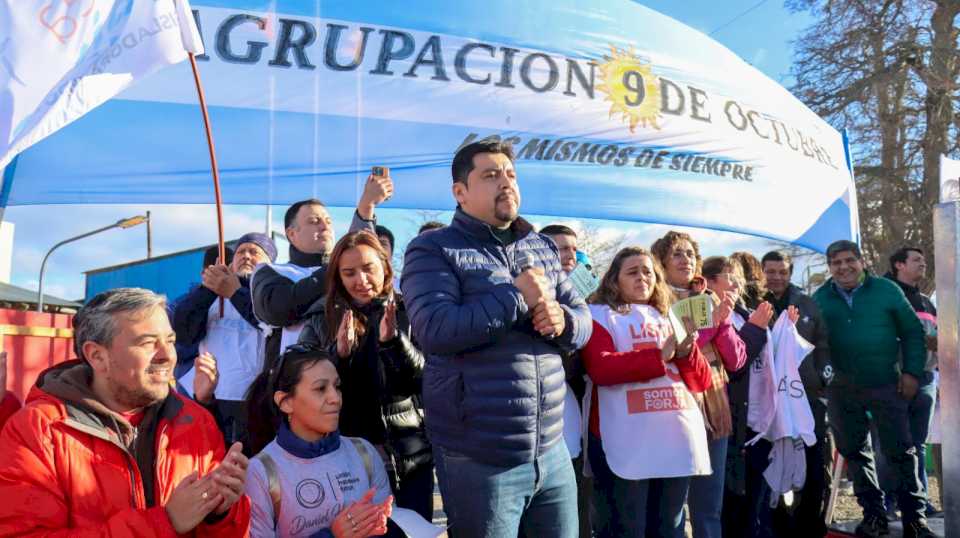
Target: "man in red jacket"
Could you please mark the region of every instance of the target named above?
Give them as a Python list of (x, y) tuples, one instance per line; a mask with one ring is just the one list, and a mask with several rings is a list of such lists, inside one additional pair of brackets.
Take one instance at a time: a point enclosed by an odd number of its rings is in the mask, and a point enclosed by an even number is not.
[(176, 358), (173, 332), (168, 321), (164, 298), (144, 289), (122, 288), (98, 294), (74, 317), (75, 349), (81, 359), (65, 362), (42, 373), (28, 397), (25, 407), (10, 418), (0, 437), (0, 516), (0, 536), (171, 537), (182, 535), (201, 537), (242, 537), (249, 532), (250, 500), (243, 494), (247, 462), (237, 442), (225, 456), (222, 438), (210, 413), (170, 389)]

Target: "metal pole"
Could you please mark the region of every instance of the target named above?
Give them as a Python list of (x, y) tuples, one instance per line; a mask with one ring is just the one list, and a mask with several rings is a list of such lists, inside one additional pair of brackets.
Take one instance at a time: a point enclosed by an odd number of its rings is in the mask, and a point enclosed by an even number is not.
[(943, 501), (945, 536), (960, 536), (960, 363), (958, 359), (958, 333), (960, 329), (960, 266), (957, 259), (960, 254), (960, 202), (939, 203), (934, 210), (934, 234), (936, 257), (936, 285), (938, 304), (938, 354), (941, 384), (941, 416), (943, 475)]
[(69, 238), (58, 243), (49, 249), (42, 261), (38, 285), (37, 312), (43, 312), (43, 284), (46, 264), (53, 251), (65, 244), (94, 235), (113, 228), (129, 228), (140, 224), (147, 220), (147, 216), (140, 215), (122, 219), (114, 223), (74, 237)]
[(87, 233), (64, 240), (56, 244), (50, 248), (43, 259), (40, 271), (38, 289), (37, 312), (43, 312), (43, 286), (45, 269), (48, 259), (54, 250), (65, 244), (108, 230), (114, 228), (119, 227), (120, 223), (118, 222), (92, 231)]
[(152, 227), (151, 212), (147, 210), (146, 215), (146, 223), (147, 245), (147, 257), (148, 259), (152, 258)]

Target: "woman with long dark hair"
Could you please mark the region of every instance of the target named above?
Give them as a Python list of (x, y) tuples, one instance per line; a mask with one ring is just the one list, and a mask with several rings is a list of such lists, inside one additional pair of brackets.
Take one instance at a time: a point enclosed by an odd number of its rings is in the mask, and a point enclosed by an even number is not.
[(295, 345), (286, 349), (272, 369), (260, 374), (248, 393), (247, 407), (264, 425), (263, 432), (273, 429), (275, 436), (250, 462), (245, 490), (251, 501), (251, 536), (258, 538), (301, 535), (364, 538), (388, 533), (387, 518), (392, 514), (392, 496), (383, 463), (373, 446), (362, 439), (341, 436), (338, 427), (341, 404), (340, 381), (330, 356), (324, 351)]
[(590, 380), (583, 411), (588, 418), (587, 454), (589, 466), (595, 478), (594, 501), (594, 529), (598, 537), (644, 536), (666, 538), (684, 537), (683, 511), (691, 476), (709, 474), (711, 470), (703, 419), (693, 395), (710, 387), (710, 368), (696, 345), (697, 331), (688, 326), (687, 338), (678, 343), (667, 316), (672, 299), (659, 264), (651, 253), (639, 247), (627, 247), (618, 252), (598, 289), (589, 300), (594, 332), (581, 354)]
[(327, 349), (335, 361), (340, 378), (343, 397), (340, 425), (343, 434), (364, 438), (374, 444), (386, 463), (398, 506), (415, 510), (429, 522), (433, 518), (433, 465), (432, 452), (424, 429), (422, 411), (418, 405), (424, 357), (412, 342), (402, 302), (393, 288), (393, 270), (388, 256), (377, 237), (364, 231), (347, 234), (336, 245), (331, 255), (326, 276), (328, 294), (308, 310), (308, 320), (300, 336), (300, 343)]

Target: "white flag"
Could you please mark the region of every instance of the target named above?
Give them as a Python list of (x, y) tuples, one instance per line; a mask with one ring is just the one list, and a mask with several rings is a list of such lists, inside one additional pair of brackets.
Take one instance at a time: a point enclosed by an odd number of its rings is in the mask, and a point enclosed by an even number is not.
[(945, 202), (960, 201), (960, 161), (954, 160), (941, 155), (940, 166), (940, 203)]
[(19, 153), (111, 98), (134, 82), (166, 66), (186, 60), (188, 51), (202, 53), (198, 31), (187, 0), (0, 0), (0, 171)]

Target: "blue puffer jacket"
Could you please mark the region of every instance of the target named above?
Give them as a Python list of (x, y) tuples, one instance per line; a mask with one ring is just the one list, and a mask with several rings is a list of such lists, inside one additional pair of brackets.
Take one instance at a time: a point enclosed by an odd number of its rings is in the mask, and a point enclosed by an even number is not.
[[(511, 466), (530, 462), (561, 441), (563, 424), (564, 372), (560, 352), (578, 349), (588, 341), (592, 328), (588, 307), (561, 270), (557, 249), (552, 240), (533, 231), (531, 224), (519, 218), (512, 225), (517, 240), (505, 247), (492, 233), (490, 226), (458, 210), (450, 227), (419, 235), (407, 247), (401, 284), (414, 336), (427, 357), (423, 377), (423, 396), (428, 434), (435, 445), (487, 463)], [(565, 333), (553, 339), (543, 338), (532, 329), (531, 312), (512, 280), (519, 273), (518, 254), (529, 253), (555, 287), (557, 300), (565, 311)]]

